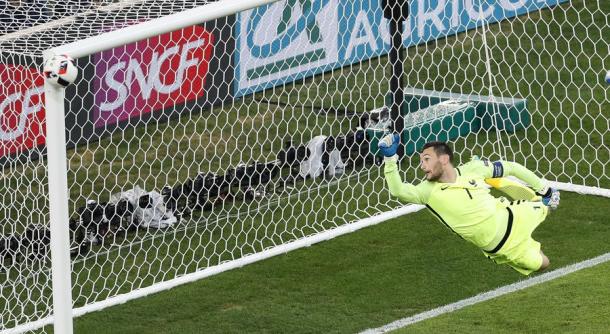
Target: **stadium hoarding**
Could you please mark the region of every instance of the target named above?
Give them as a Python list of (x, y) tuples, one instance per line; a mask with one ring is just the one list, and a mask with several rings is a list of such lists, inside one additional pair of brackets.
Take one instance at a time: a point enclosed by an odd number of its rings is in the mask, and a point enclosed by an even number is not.
[[(362, 0), (349, 1), (327, 0), (286, 0), (239, 13), (235, 27), (236, 53), (234, 57), (236, 76), (233, 88), (236, 97), (245, 95), (290, 82), (388, 53), (390, 48), (390, 38), (387, 19), (383, 18), (383, 12), (378, 1)], [(410, 15), (403, 27), (403, 46), (408, 47), (476, 28), (487, 22), (493, 23), (562, 3), (569, 0), (499, 0), (492, 3), (484, 3), (473, 0), (410, 0)]]
[(9, 155), (28, 150), (39, 145), (44, 144), (45, 140), (44, 80), (43, 76), (37, 68), (30, 65), (16, 63), (12, 64), (6, 64), (0, 63), (0, 84), (2, 88), (0, 99), (0, 157)]
[(92, 87), (94, 106), (90, 116), (96, 132), (102, 134), (113, 128), (146, 123), (149, 119), (166, 120), (187, 111), (202, 110), (232, 98), (230, 86), (233, 75), (230, 54), (234, 46), (230, 27), (235, 17), (231, 16), (175, 31), (124, 46), (98, 53), (92, 57), (94, 78)]
[[(0, 168), (13, 161), (21, 161), (34, 160), (45, 154), (46, 122), (46, 112), (44, 102), (44, 78), (41, 71), (42, 65), (42, 58), (29, 55), (21, 55), (5, 52), (0, 52), (0, 111)], [(70, 138), (77, 135), (76, 129), (77, 115), (74, 111), (74, 106), (83, 104), (77, 101), (65, 101), (66, 114), (65, 120), (66, 128), (66, 137)], [(66, 97), (74, 97), (78, 89), (75, 85), (66, 88)], [(77, 66), (83, 65), (83, 60), (77, 60)]]
[[(339, 62), (338, 48), (339, 44), (337, 30), (339, 25), (338, 0), (286, 0), (263, 6), (240, 13), (235, 26), (236, 46), (235, 60), (236, 78), (234, 85), (236, 97), (279, 84), (293, 81), (301, 77), (312, 75), (312, 71), (319, 71), (332, 68)], [(303, 12), (304, 7), (308, 12)]]
[[(231, 82), (234, 77), (230, 55), (234, 47), (231, 27), (234, 21), (234, 15), (197, 25), (76, 60), (80, 72), (76, 84), (66, 87), (66, 126), (67, 148), (99, 140), (122, 128), (143, 125), (150, 121), (165, 122), (185, 112), (200, 113), (211, 106), (232, 99)], [(0, 53), (0, 81), (4, 87), (0, 92), (0, 105), (2, 109), (0, 128), (0, 166), (4, 166), (7, 161), (36, 159), (45, 154), (44, 103), (43, 78), (40, 72), (43, 58), (30, 56), (15, 56), (9, 53)]]
[(208, 69), (215, 41), (214, 35), (199, 25), (172, 32), (99, 53), (93, 56), (95, 69), (94, 84), (94, 99), (93, 122), (96, 128), (113, 124), (179, 104), (201, 98), (206, 94), (205, 84), (208, 78)]

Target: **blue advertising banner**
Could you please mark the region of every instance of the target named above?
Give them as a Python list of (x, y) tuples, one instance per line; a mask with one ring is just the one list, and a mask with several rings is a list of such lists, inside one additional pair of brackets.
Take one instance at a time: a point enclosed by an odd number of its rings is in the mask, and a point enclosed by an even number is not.
[[(383, 18), (380, 0), (358, 0), (350, 1), (328, 0), (285, 0), (240, 13), (237, 17), (235, 32), (236, 40), (234, 93), (236, 97), (251, 93), (388, 53), (391, 46), (387, 20)], [(419, 44), (475, 28), (487, 22), (492, 23), (566, 2), (567, 0), (410, 0), (410, 15), (403, 28), (403, 38), (405, 47)]]

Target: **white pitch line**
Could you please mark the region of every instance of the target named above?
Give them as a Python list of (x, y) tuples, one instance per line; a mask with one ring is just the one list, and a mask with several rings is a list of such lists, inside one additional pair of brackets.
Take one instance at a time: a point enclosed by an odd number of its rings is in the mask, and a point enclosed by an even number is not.
[(409, 317), (398, 320), (378, 328), (364, 330), (361, 334), (384, 333), (405, 327), (415, 323), (435, 317), (461, 309), (465, 307), (486, 301), (542, 283), (547, 282), (580, 270), (588, 268), (610, 261), (610, 252), (594, 258), (577, 263), (524, 280), (508, 285), (450, 304), (443, 306)]

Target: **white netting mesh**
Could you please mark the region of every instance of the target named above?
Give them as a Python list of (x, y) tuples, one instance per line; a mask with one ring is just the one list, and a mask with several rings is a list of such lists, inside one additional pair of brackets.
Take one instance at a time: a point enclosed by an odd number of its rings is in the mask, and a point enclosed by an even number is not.
[[(390, 200), (374, 158), (377, 139), (385, 129), (383, 106), (389, 105), (389, 33), (377, 1), (288, 0), (77, 59), (80, 74), (76, 83), (66, 89), (70, 210), (71, 221), (74, 307), (80, 307), (172, 279), (359, 220), (398, 206)], [(405, 134), (407, 155), (402, 165), (406, 179), (418, 179), (416, 150), (428, 139), (449, 139), (462, 162), (475, 155), (518, 161), (552, 181), (610, 189), (609, 89), (602, 78), (610, 67), (610, 3), (603, 1), (503, 0), (494, 2), (422, 0), (413, 2), (405, 36)], [(2, 191), (1, 196), (2, 257), (0, 330), (48, 317), (52, 312), (48, 231), (48, 206), (42, 98), (41, 53), (45, 49), (204, 4), (190, 1), (105, 2), (72, 7), (75, 15), (56, 14), (26, 26), (3, 24), (5, 35), (0, 37)], [(10, 6), (1, 10), (4, 18), (14, 15)]]
[(201, 6), (215, 1), (196, 1), (132, 0), (94, 0), (88, 1), (78, 0), (56, 1), (15, 1), (5, 1), (0, 9), (1, 28), (0, 47), (3, 51), (38, 56), (45, 50), (54, 47), (63, 45), (124, 27), (133, 25)]

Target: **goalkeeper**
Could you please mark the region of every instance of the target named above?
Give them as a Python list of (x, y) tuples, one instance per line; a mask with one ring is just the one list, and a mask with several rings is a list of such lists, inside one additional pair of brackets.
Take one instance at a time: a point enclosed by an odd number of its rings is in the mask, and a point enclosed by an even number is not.
[[(398, 197), (401, 201), (425, 205), (429, 211), (447, 227), (464, 239), (479, 247), (487, 257), (499, 264), (507, 264), (524, 275), (543, 270), (549, 266), (549, 260), (540, 249), (540, 244), (531, 237), (532, 233), (547, 216), (549, 207), (554, 209), (559, 205), (560, 196), (558, 191), (547, 186), (543, 180), (521, 165), (513, 162), (503, 161), (490, 162), (482, 160), (474, 160), (458, 167), (452, 166), (453, 152), (445, 142), (432, 142), (425, 144), (420, 155), (420, 167), (425, 173), (425, 180), (416, 185), (402, 182), (398, 172), (396, 152), (400, 141), (398, 134), (388, 134), (379, 143), (379, 149), (385, 157), (385, 176), (391, 195)], [(541, 197), (542, 201), (517, 201), (509, 202), (504, 198), (497, 198), (491, 195), (488, 188), (484, 184), (486, 178), (498, 178), (511, 175), (525, 182)]]

